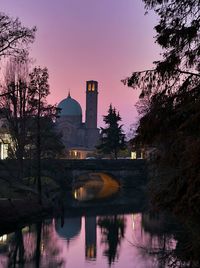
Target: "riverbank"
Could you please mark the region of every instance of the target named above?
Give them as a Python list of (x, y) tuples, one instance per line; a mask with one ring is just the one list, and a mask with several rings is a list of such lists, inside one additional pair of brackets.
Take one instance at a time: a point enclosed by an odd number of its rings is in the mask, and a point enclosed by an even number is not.
[(9, 177), (5, 177), (1, 180), (0, 203), (0, 230), (12, 230), (14, 226), (21, 226), (26, 223), (32, 222), (52, 214), (59, 205), (59, 199), (61, 188), (61, 186), (55, 182), (52, 178), (48, 177), (42, 177), (42, 205), (39, 204), (39, 201), (37, 189), (37, 185), (34, 177), (30, 176), (24, 177), (24, 180), (12, 179), (16, 177), (7, 176)]
[(43, 178), (42, 188), (43, 192), (42, 197), (42, 203), (40, 205), (37, 190), (37, 185), (34, 184), (34, 178), (30, 177), (31, 178), (25, 178), (21, 183), (13, 184), (9, 186), (4, 183), (4, 191), (2, 191), (0, 199), (0, 230), (8, 231), (13, 230), (13, 227), (17, 228), (31, 222), (37, 222), (37, 221), (52, 215), (56, 210), (60, 213), (59, 209), (60, 205), (60, 195), (61, 189), (60, 185), (56, 184), (52, 179), (48, 178)]
[(37, 199), (15, 199), (1, 198), (0, 201), (0, 230), (8, 230), (8, 231), (13, 229), (13, 224), (15, 227), (20, 226), (21, 226), (26, 223), (34, 221), (38, 221), (37, 220), (52, 214), (54, 210), (54, 206), (53, 206), (52, 202), (48, 202), (46, 201), (41, 205), (39, 204)]

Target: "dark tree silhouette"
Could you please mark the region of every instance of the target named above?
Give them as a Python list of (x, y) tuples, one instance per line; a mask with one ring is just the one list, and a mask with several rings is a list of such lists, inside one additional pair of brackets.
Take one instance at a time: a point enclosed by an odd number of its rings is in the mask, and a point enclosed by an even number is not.
[(23, 266), (25, 259), (24, 260), (24, 255), (25, 251), (23, 238), (22, 229), (17, 229), (15, 233), (14, 234), (9, 247), (9, 252), (8, 257), (9, 255), (8, 267), (15, 267), (20, 264), (22, 266)]
[(42, 232), (42, 222), (40, 222), (36, 224), (36, 237), (37, 235), (36, 247), (35, 258), (35, 262), (36, 268), (39, 268), (40, 267), (41, 257), (41, 248)]
[(13, 19), (1, 12), (0, 13), (0, 58), (3, 56), (15, 56), (19, 57), (20, 56), (24, 57), (25, 54), (27, 54), (27, 45), (32, 42), (33, 42), (35, 37), (36, 27), (34, 27), (30, 29), (26, 27), (22, 26), (22, 25), (18, 18), (17, 19)]
[(147, 10), (152, 9), (157, 13), (160, 18), (159, 24), (154, 27), (157, 33), (156, 37), (156, 41), (163, 49), (162, 59), (158, 61), (154, 62), (154, 68), (147, 70), (133, 73), (132, 76), (123, 81), (134, 88), (140, 87), (141, 91), (140, 100), (148, 100), (145, 104), (140, 102), (139, 104), (141, 115), (134, 142), (143, 146), (147, 145), (156, 147), (159, 158), (156, 163), (162, 173), (158, 180), (155, 179), (151, 181), (151, 194), (155, 204), (169, 208), (176, 212), (197, 214), (199, 213), (200, 197), (199, 191), (200, 177), (200, 127), (199, 123), (200, 119), (200, 114), (199, 110), (200, 104), (200, 44), (199, 40), (200, 30), (200, 2), (193, 0), (178, 1), (174, 0), (144, 0)]
[(62, 249), (59, 243), (59, 238), (54, 237), (55, 228), (53, 223), (47, 222), (49, 223), (39, 221), (37, 224), (26, 226), (26, 230), (24, 229), (17, 229), (15, 233), (8, 234), (8, 237), (6, 250), (4, 253), (7, 258), (7, 266), (2, 267), (21, 267), (30, 266), (38, 268), (41, 267), (62, 267), (66, 264), (65, 259), (62, 255)]
[[(24, 158), (29, 157), (37, 159), (37, 181), (40, 203), (41, 201), (41, 176), (40, 159), (46, 155), (55, 155), (63, 149), (60, 135), (55, 130), (53, 122), (57, 114), (56, 107), (51, 105), (48, 105), (46, 99), (49, 93), (48, 76), (48, 72), (47, 68), (42, 68), (38, 67), (33, 69), (32, 73), (28, 73), (27, 62), (18, 61), (16, 58), (10, 62), (8, 66), (5, 85), (3, 88), (0, 104), (1, 117), (4, 118), (7, 129), (7, 133), (9, 133), (11, 141), (10, 152), (10, 157), (17, 159), (19, 162), (18, 169), (19, 167), (19, 179), (22, 179), (24, 175)], [(55, 146), (49, 145), (52, 141)], [(41, 123), (42, 122), (43, 126), (41, 129)], [(44, 144), (40, 145), (42, 141)]]
[(119, 247), (121, 243), (121, 241), (124, 237), (125, 227), (125, 221), (123, 217), (115, 216), (109, 216), (105, 217), (100, 217), (98, 221), (98, 225), (100, 226), (102, 234), (102, 240), (107, 246), (105, 252), (104, 250), (104, 254), (108, 259), (109, 267), (119, 256)]
[[(177, 223), (177, 219), (165, 213), (160, 213), (160, 214), (149, 212), (151, 213), (144, 213), (142, 216), (142, 226), (145, 234), (149, 233), (149, 237), (147, 239), (141, 240), (141, 244), (135, 244), (136, 241), (134, 241), (133, 245), (138, 247), (143, 257), (146, 255), (153, 256), (158, 261), (159, 267), (181, 268), (185, 267), (189, 267), (198, 268), (200, 264), (199, 247), (200, 240), (199, 239), (200, 235), (199, 228), (199, 223), (194, 224), (189, 220), (183, 224)], [(173, 248), (172, 243), (172, 239), (176, 239), (176, 244)]]
[[(41, 145), (40, 143), (41, 153), (41, 157), (42, 159), (46, 158), (50, 159), (55, 158), (53, 159), (60, 157), (64, 151), (64, 146), (61, 139), (62, 135), (58, 131), (55, 124), (52, 119), (52, 117), (45, 115), (47, 116), (42, 116), (40, 119), (40, 125), (42, 126), (40, 129)], [(37, 124), (36, 120), (30, 120), (32, 124), (29, 124), (29, 128), (30, 133), (28, 137), (29, 146), (25, 153), (25, 157), (31, 159), (36, 159), (37, 153), (37, 149), (35, 145), (37, 142)]]
[(51, 105), (47, 105), (46, 99), (50, 92), (49, 90), (48, 77), (48, 72), (47, 68), (44, 68), (38, 67), (33, 69), (33, 70), (30, 74), (30, 96), (29, 100), (32, 105), (32, 116), (35, 117), (36, 121), (36, 151), (37, 157), (36, 155), (37, 163), (37, 181), (39, 197), (39, 202), (42, 203), (42, 194), (41, 173), (41, 157), (42, 153), (41, 140), (41, 121), (42, 117), (46, 116), (50, 118), (51, 118), (55, 117), (57, 113), (56, 108), (56, 107)]
[(104, 121), (107, 126), (108, 127), (102, 128), (101, 127), (101, 132), (100, 145), (96, 146), (100, 153), (101, 152), (105, 154), (110, 154), (114, 156), (116, 160), (117, 159), (119, 150), (123, 150), (126, 149), (125, 140), (125, 136), (122, 129), (122, 125), (118, 125), (121, 120), (119, 113), (117, 113), (115, 108), (113, 108), (111, 104), (108, 111), (108, 115), (104, 116)]
[(28, 63), (25, 59), (23, 63), (17, 59), (12, 59), (8, 62), (6, 70), (5, 83), (2, 88), (2, 95), (0, 101), (1, 119), (5, 121), (5, 125), (7, 133), (9, 133), (11, 139), (12, 145), (9, 149), (10, 153), (10, 157), (15, 158), (19, 161), (19, 178), (21, 179), (23, 175), (23, 162), (25, 150), (25, 147), (27, 143), (27, 139), (28, 131), (27, 126), (31, 111), (31, 104), (29, 100), (30, 96), (30, 90), (28, 86)]
[(26, 27), (22, 26), (22, 25), (18, 18), (16, 19), (11, 18), (5, 14), (1, 12), (0, 13), (0, 58), (3, 56), (21, 56), (23, 57), (27, 52), (27, 45), (32, 42), (34, 41), (35, 34), (36, 30), (36, 26), (30, 29)]

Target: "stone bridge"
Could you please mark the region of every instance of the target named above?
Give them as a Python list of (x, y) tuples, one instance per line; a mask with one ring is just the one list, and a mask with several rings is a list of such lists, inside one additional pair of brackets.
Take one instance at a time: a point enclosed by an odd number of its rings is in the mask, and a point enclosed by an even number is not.
[[(46, 160), (42, 160), (42, 175), (52, 177), (57, 180), (72, 183), (76, 181), (80, 175), (93, 172), (101, 172), (109, 174), (119, 181), (122, 185), (126, 186), (130, 186), (133, 184), (146, 182), (147, 173), (146, 162), (145, 160), (131, 160), (123, 159), (113, 160), (103, 159), (79, 160), (57, 159), (50, 159)], [(0, 175), (12, 174), (14, 178), (16, 176), (18, 167), (17, 162), (13, 160), (4, 160), (0, 166)], [(34, 162), (29, 160), (25, 160), (26, 172), (25, 176), (30, 176), (34, 173), (35, 167)]]
[[(116, 160), (63, 160), (62, 164), (64, 168), (64, 177), (63, 177), (65, 181), (71, 181), (70, 185), (73, 186), (78, 182), (86, 179), (88, 173), (103, 173), (110, 174), (114, 178), (120, 183), (120, 190), (117, 195), (117, 197), (109, 200), (101, 201), (101, 205), (100, 208), (105, 212), (106, 206), (110, 212), (114, 209), (122, 207), (124, 211), (125, 207), (126, 209), (134, 208), (134, 210), (140, 209), (145, 206), (146, 198), (147, 172), (147, 166), (145, 160), (133, 160), (120, 159)], [(83, 208), (100, 207), (94, 202), (78, 203), (72, 199), (69, 203), (69, 207), (74, 208)], [(86, 174), (86, 176), (82, 175)], [(111, 208), (110, 206), (114, 206)]]
[[(63, 194), (66, 195), (68, 211), (74, 211), (74, 208), (79, 209), (97, 207), (104, 212), (107, 207), (109, 211), (118, 208), (123, 207), (123, 212), (126, 207), (129, 211), (131, 206), (136, 211), (141, 211), (141, 207), (145, 206), (147, 177), (147, 168), (145, 160), (127, 160), (123, 159), (113, 160), (78, 160), (56, 159), (49, 159), (47, 160), (42, 160), (42, 176), (50, 177), (58, 182), (63, 190)], [(105, 202), (101, 201), (101, 207), (94, 202), (89, 203), (78, 203), (72, 198), (71, 191), (74, 185), (81, 180), (78, 178), (82, 175), (95, 172), (99, 173), (100, 172), (109, 174), (120, 183), (120, 190), (116, 198), (110, 200)], [(0, 161), (0, 177), (4, 178), (8, 177), (14, 180), (16, 179), (16, 175), (18, 171), (18, 165), (16, 161), (12, 160), (7, 160), (3, 161)], [(32, 161), (25, 160), (25, 172), (24, 176), (33, 176), (36, 171), (35, 163)], [(112, 209), (109, 206), (113, 205)]]
[(104, 159), (106, 160), (66, 160), (65, 163), (65, 172), (66, 176), (72, 178), (74, 182), (81, 175), (92, 172), (98, 172), (107, 173), (111, 175), (117, 179), (122, 183), (126, 178), (131, 177), (133, 181), (134, 180), (138, 180), (139, 179), (143, 180), (146, 176), (146, 164), (145, 160), (130, 160), (122, 159), (114, 160), (110, 160)]

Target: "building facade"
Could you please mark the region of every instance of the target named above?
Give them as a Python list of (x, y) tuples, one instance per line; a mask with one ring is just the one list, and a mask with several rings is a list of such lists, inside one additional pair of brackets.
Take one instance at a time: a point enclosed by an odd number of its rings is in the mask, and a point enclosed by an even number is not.
[(68, 94), (68, 97), (62, 100), (58, 105), (60, 111), (59, 116), (56, 123), (58, 131), (62, 133), (62, 139), (66, 149), (69, 158), (79, 159), (83, 159), (93, 152), (94, 152), (95, 148), (98, 143), (99, 139), (99, 130), (97, 127), (98, 98), (98, 82), (92, 80), (86, 82), (86, 112), (85, 116), (86, 120), (83, 123), (82, 116), (82, 109), (79, 103)]

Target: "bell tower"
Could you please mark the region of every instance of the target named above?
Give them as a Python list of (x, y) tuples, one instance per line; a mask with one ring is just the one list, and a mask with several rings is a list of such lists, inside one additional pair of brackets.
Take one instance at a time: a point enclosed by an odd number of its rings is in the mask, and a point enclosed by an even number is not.
[(96, 81), (90, 80), (92, 81), (86, 81), (86, 128), (89, 129), (96, 129), (97, 127), (97, 115), (98, 97), (98, 82)]

